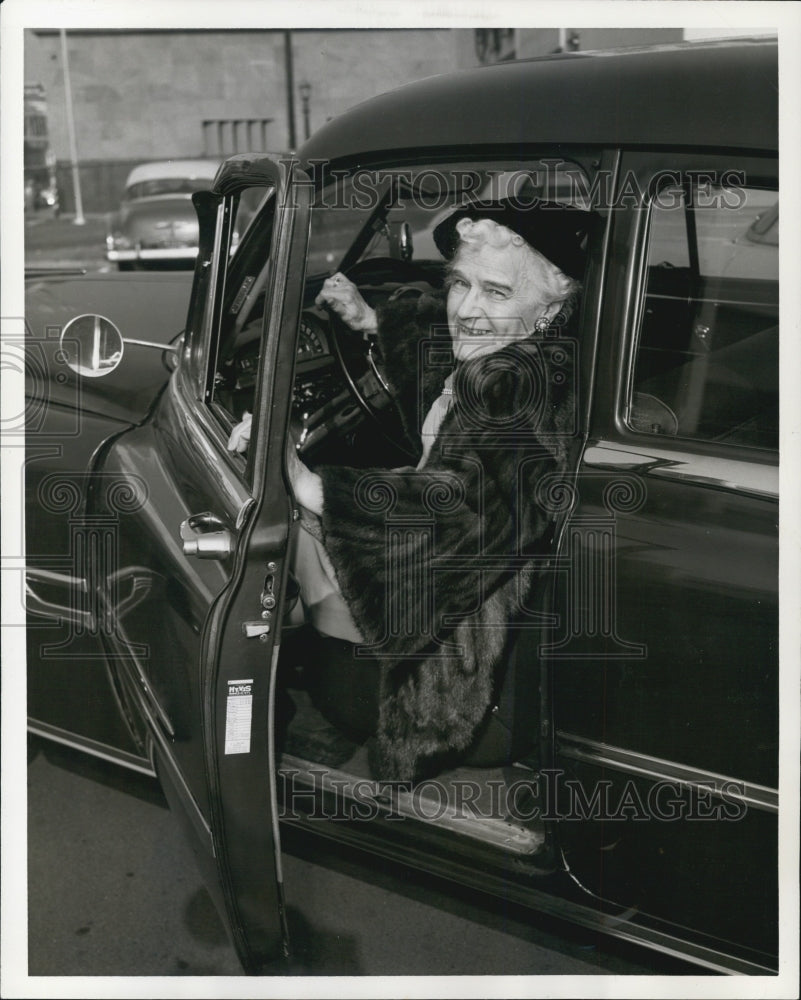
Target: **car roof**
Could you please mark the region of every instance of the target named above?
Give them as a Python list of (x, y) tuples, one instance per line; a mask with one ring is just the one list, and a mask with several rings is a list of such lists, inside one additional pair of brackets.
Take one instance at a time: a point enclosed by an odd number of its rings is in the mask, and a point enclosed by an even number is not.
[(126, 187), (147, 180), (175, 178), (192, 178), (213, 179), (219, 166), (220, 161), (216, 159), (199, 159), (179, 159), (149, 162), (139, 165), (131, 170), (126, 181)]
[(775, 37), (732, 40), (566, 54), (511, 62), (429, 78), (405, 86), (356, 106), (317, 131), (299, 152), (301, 160), (352, 161), (382, 152), (412, 155), (435, 149), (483, 146), (509, 151), (546, 144), (731, 148), (770, 152), (778, 148), (778, 45)]

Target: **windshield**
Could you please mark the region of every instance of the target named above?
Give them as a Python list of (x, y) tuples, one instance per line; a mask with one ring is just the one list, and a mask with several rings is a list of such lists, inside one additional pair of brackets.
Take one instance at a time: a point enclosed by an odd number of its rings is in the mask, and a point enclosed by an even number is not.
[(584, 207), (588, 190), (583, 169), (576, 161), (549, 159), (533, 160), (462, 162), (376, 170), (361, 169), (353, 174), (338, 176), (320, 188), (313, 210), (308, 272), (309, 276), (325, 276), (361, 260), (384, 257), (420, 262), (441, 261), (432, 233), (438, 223), (455, 209), (475, 200), (497, 200), (513, 196), (533, 204), (539, 199)]

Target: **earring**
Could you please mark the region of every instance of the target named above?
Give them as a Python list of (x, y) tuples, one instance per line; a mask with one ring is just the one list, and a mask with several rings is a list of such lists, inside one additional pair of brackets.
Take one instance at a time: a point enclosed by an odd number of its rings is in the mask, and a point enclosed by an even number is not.
[(534, 325), (535, 331), (539, 333), (543, 333), (549, 329), (550, 325), (550, 321), (547, 316), (542, 316), (537, 319)]

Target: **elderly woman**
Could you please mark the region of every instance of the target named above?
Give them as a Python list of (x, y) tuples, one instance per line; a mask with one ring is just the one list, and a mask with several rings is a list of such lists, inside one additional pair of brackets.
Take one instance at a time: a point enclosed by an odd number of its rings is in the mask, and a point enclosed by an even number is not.
[[(327, 278), (316, 302), (330, 307), (353, 330), (378, 333), (383, 372), (410, 435), (418, 438), (418, 466), (380, 471), (325, 466), (312, 471), (290, 452), (288, 471), (294, 495), (319, 542), (306, 535), (300, 542), (298, 574), (305, 597), (321, 609), (342, 604), (339, 623), (314, 621), (321, 631), (372, 645), (382, 665), (376, 768), (382, 778), (413, 779), (427, 759), (467, 748), (492, 704), (511, 629), (522, 623), (540, 572), (533, 558), (549, 552), (556, 526), (554, 510), (543, 503), (544, 478), (566, 474), (575, 422), (571, 372), (565, 370), (566, 351), (555, 339), (575, 304), (590, 214), (561, 206), (526, 207), (506, 202), (471, 206), (452, 214), (434, 232), (435, 243), (448, 261), (446, 294), (400, 289), (376, 314), (342, 273)], [(426, 365), (422, 341), (435, 346), (436, 364)]]

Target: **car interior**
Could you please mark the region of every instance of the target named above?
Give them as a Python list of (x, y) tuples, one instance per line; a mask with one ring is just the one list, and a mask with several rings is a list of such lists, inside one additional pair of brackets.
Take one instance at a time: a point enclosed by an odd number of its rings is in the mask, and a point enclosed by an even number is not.
[[(434, 226), (453, 209), (468, 186), (486, 196), (509, 194), (510, 177), (519, 189), (521, 172), (477, 167), (469, 172), (459, 163), (458, 182), (443, 193), (441, 183), (442, 170), (377, 176), (369, 208), (343, 211), (341, 196), (323, 189), (312, 215), (303, 311), (299, 323), (291, 424), (300, 456), (312, 469), (318, 464), (394, 468), (416, 462), (376, 362), (378, 345), (344, 325), (333, 313), (315, 306), (314, 300), (325, 278), (336, 271), (346, 273), (374, 309), (402, 286), (424, 291), (443, 287), (444, 265), (431, 236)], [(543, 822), (535, 814), (536, 777), (540, 761), (540, 660), (536, 652), (544, 634), (540, 628), (510, 635), (503, 676), (498, 678), (495, 698), (469, 750), (440, 761), (427, 777), (437, 776), (435, 788), (424, 780), (393, 790), (392, 808), (425, 823), (448, 826), (470, 840), (517, 857), (538, 855), (545, 842)], [(383, 661), (355, 654), (355, 644), (320, 633), (310, 622), (293, 580), (282, 630), (278, 691), (279, 774), (292, 771), (294, 781), (335, 783), (338, 795), (355, 796), (366, 780), (373, 780), (370, 746), (376, 733)], [(251, 408), (259, 367), (259, 349), (269, 263), (256, 274), (233, 273), (228, 313), (235, 316), (228, 335), (222, 333), (212, 397), (231, 427)], [(459, 799), (466, 780), (482, 792), (467, 813)], [(236, 254), (240, 261), (258, 253), (249, 230)], [(560, 176), (560, 201), (575, 190)], [(506, 791), (514, 788), (514, 816), (507, 806)], [(258, 270), (245, 264), (245, 273)]]
[[(312, 469), (317, 464), (391, 468), (410, 464), (410, 454), (398, 417), (375, 364), (374, 344), (313, 303), (325, 277), (339, 270), (356, 283), (367, 302), (375, 308), (398, 288), (440, 289), (445, 273), (430, 232), (465, 192), (456, 184), (437, 200), (422, 171), (377, 179), (372, 201), (362, 210), (331, 208), (325, 187), (313, 209), (304, 303), (298, 335), (291, 421), (300, 456)], [(627, 419), (632, 430), (650, 434), (729, 441), (747, 446), (774, 447), (777, 434), (778, 307), (776, 281), (701, 274), (697, 247), (689, 263), (667, 259), (653, 230)], [(537, 650), (544, 637), (541, 629), (523, 629), (510, 638), (503, 676), (498, 678), (495, 697), (470, 749), (450, 761), (438, 761), (436, 792), (425, 782), (398, 792), (392, 806), (425, 823), (426, 811), (413, 796), (434, 795), (429, 820), (513, 856), (537, 856), (546, 838), (541, 818), (524, 819), (527, 805), (516, 798), (514, 815), (499, 805), (498, 789), (525, 788), (533, 804), (540, 758), (541, 667)], [(279, 671), (278, 718), (279, 769), (313, 788), (320, 779), (336, 786), (337, 794), (355, 796), (360, 782), (375, 778), (370, 767), (370, 742), (375, 738), (383, 662), (355, 654), (354, 644), (319, 633), (308, 620), (291, 580), (289, 608), (283, 625)], [(221, 336), (214, 385), (209, 389), (229, 428), (251, 409), (259, 368), (259, 347), (269, 264), (263, 262), (271, 225), (249, 229), (233, 262), (227, 310), (229, 328)], [(480, 167), (474, 185), (484, 196), (490, 186), (498, 197), (510, 190), (497, 182), (512, 173)], [(457, 788), (466, 779), (484, 791), (466, 823)], [(556, 195), (567, 200), (574, 187), (563, 176)]]

